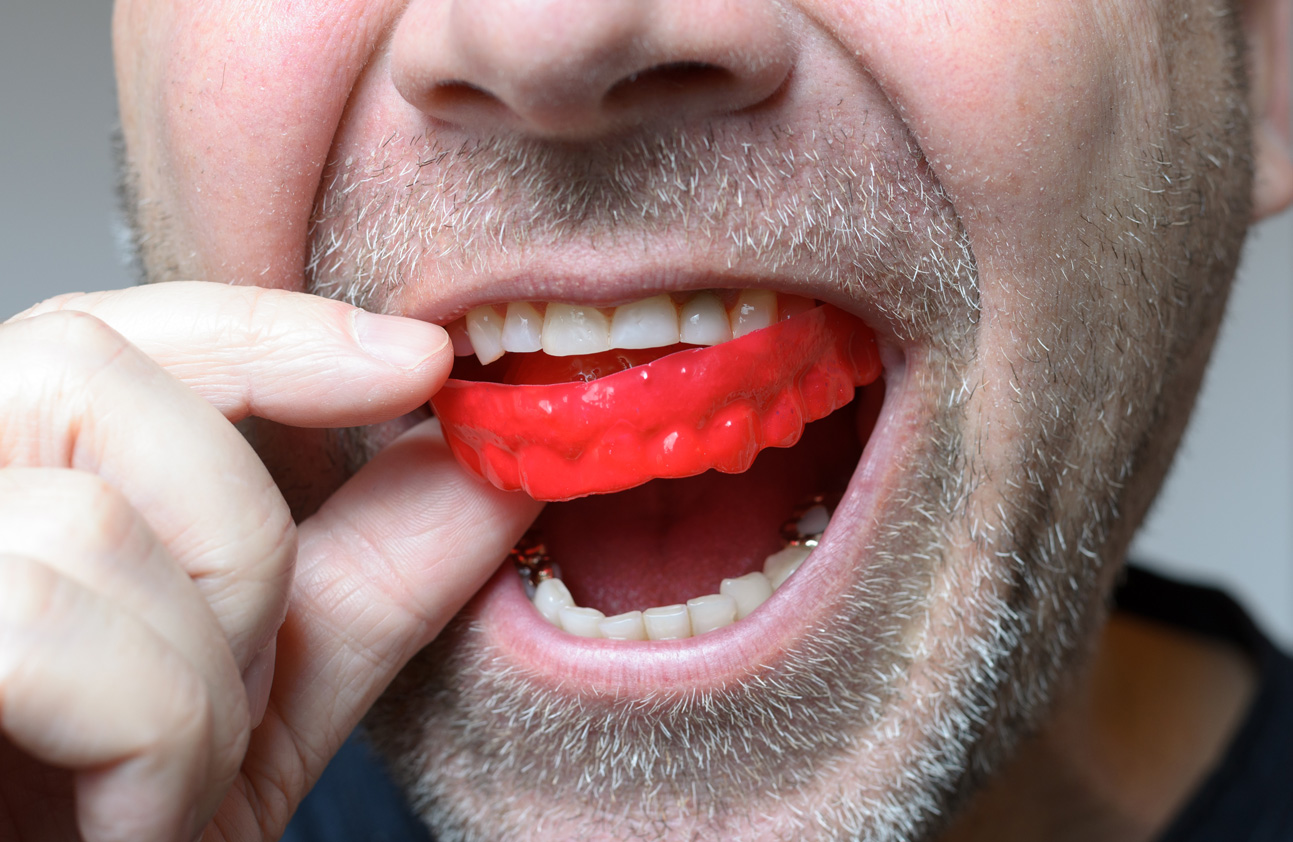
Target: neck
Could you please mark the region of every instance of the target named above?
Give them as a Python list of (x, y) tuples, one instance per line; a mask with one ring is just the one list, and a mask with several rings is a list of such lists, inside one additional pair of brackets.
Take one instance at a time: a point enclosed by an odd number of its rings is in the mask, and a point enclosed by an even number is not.
[(1114, 614), (1104, 630), (1088, 672), (1060, 701), (1049, 726), (1023, 744), (1010, 764), (972, 802), (940, 842), (1008, 842), (1043, 839), (1063, 842), (1098, 839), (1108, 842), (1149, 842), (1157, 838), (1221, 757), (1250, 704), (1257, 677), (1244, 654), (1229, 645), (1131, 616)]

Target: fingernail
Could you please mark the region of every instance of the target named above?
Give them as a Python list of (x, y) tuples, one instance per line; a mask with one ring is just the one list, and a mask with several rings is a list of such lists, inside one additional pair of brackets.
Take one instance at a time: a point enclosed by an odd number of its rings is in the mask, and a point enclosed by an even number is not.
[(403, 369), (414, 369), (444, 348), (450, 342), (447, 333), (439, 326), (413, 319), (372, 313), (357, 309), (354, 313), (354, 332), (360, 347), (375, 358)]

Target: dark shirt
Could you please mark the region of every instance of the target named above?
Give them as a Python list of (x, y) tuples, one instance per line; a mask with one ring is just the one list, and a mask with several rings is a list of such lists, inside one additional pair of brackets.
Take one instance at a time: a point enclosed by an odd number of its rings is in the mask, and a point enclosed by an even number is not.
[[(1223, 757), (1158, 842), (1293, 842), (1293, 660), (1265, 637), (1236, 602), (1220, 591), (1177, 583), (1138, 568), (1130, 568), (1115, 598), (1119, 610), (1235, 645), (1252, 659), (1258, 675), (1254, 699), (1238, 733)], [(407, 807), (399, 791), (361, 740), (352, 736), (328, 768), (289, 826), (283, 842), (431, 842), (431, 837)]]
[(1161, 836), (1158, 842), (1293, 842), (1293, 660), (1266, 637), (1234, 600), (1220, 591), (1184, 585), (1132, 567), (1116, 598), (1118, 609), (1235, 645), (1251, 658), (1257, 673), (1256, 693), (1238, 732), (1220, 761)]

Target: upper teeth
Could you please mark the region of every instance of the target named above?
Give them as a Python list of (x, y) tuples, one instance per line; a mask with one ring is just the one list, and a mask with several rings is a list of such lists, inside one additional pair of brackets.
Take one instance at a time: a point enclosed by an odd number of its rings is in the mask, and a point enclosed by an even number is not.
[(814, 306), (811, 300), (760, 289), (740, 290), (729, 308), (712, 292), (698, 292), (679, 302), (666, 293), (609, 309), (574, 304), (511, 302), (501, 309), (493, 305), (480, 306), (449, 326), (457, 356), (476, 354), (482, 364), (493, 362), (507, 352), (522, 353), (541, 351), (553, 356), (592, 354), (615, 349), (639, 349), (671, 346), (680, 342), (695, 345), (714, 345), (770, 325)]
[[(768, 556), (762, 570), (722, 580), (718, 593), (695, 597), (682, 604), (653, 607), (607, 617), (598, 609), (578, 606), (561, 578), (542, 578), (533, 586), (532, 601), (539, 613), (551, 623), (576, 636), (620, 640), (666, 640), (687, 638), (722, 628), (744, 618), (765, 602), (810, 556), (829, 520), (829, 513), (824, 505), (815, 505), (791, 522), (791, 531), (798, 534), (784, 548)], [(529, 579), (530, 568), (526, 567), (521, 570)], [(525, 553), (516, 552), (516, 557), (524, 559)]]

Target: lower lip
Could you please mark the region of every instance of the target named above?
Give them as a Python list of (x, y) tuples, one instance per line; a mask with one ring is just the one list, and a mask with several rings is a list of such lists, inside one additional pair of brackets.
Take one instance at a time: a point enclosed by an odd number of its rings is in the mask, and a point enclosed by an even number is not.
[(524, 669), (532, 679), (568, 691), (573, 687), (583, 693), (640, 696), (663, 692), (689, 692), (721, 689), (775, 664), (813, 628), (832, 617), (837, 601), (866, 570), (861, 551), (869, 542), (882, 492), (896, 481), (899, 466), (885, 456), (900, 454), (917, 427), (911, 420), (916, 407), (901, 359), (885, 368), (885, 399), (878, 421), (823, 541), (799, 570), (752, 615), (725, 628), (683, 640), (651, 642), (612, 641), (571, 636), (550, 624), (533, 608), (512, 565), (504, 564), (469, 609), (482, 624), (492, 649)]

